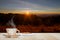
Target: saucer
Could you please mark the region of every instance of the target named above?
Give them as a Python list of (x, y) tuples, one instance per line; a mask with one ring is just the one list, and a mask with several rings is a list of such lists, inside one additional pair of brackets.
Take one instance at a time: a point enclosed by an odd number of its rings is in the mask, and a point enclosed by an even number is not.
[(20, 35), (15, 34), (17, 35), (11, 35), (5, 34), (3, 35), (7, 38), (16, 38), (20, 36)]

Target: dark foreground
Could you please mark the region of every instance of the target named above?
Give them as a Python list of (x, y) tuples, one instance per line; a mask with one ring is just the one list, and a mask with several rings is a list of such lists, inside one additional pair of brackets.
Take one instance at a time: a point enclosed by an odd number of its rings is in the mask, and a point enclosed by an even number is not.
[[(24, 32), (37, 33), (60, 33), (60, 25), (49, 26), (45, 26), (43, 25), (37, 26), (25, 25), (20, 25), (22, 26), (19, 25), (15, 27), (21, 31), (19, 32)], [(0, 26), (0, 32), (6, 32), (6, 28), (12, 28), (8, 26)]]
[[(40, 15), (36, 15), (30, 14), (30, 16), (26, 16), (25, 14), (14, 14), (10, 13), (8, 14), (0, 13), (0, 32), (6, 32), (6, 28), (11, 28), (12, 26), (12, 25), (7, 22), (11, 21), (11, 18), (13, 22), (13, 23), (14, 24), (15, 24), (16, 28), (20, 30), (20, 32), (24, 32), (37, 33), (47, 33), (45, 32), (52, 33), (60, 33), (60, 14), (54, 14), (56, 15), (52, 14), (50, 15), (46, 14)], [(12, 19), (13, 15), (15, 17)], [(9, 22), (11, 23), (12, 23), (12, 22)], [(8, 24), (8, 25), (7, 26), (7, 24)]]

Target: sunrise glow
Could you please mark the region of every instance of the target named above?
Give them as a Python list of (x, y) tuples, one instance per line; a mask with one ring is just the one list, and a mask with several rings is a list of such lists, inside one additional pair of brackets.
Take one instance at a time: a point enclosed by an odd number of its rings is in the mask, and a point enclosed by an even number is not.
[(30, 15), (30, 11), (25, 11), (25, 13), (27, 16)]

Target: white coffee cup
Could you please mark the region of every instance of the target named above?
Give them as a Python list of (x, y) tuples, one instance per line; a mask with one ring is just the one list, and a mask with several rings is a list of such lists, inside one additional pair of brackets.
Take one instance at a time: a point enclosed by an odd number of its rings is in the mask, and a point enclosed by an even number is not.
[(19, 34), (20, 31), (16, 28), (6, 28), (6, 30), (9, 36), (10, 35), (16, 35), (17, 31)]

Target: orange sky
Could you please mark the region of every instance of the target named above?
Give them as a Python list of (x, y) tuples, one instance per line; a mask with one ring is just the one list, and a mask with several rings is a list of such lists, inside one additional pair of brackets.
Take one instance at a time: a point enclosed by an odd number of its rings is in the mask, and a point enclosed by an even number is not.
[(0, 13), (5, 13), (6, 14), (11, 13), (16, 14), (14, 13), (23, 14), (60, 14), (60, 12), (52, 12), (40, 11), (34, 11), (28, 10), (24, 10), (22, 11), (1, 11)]

